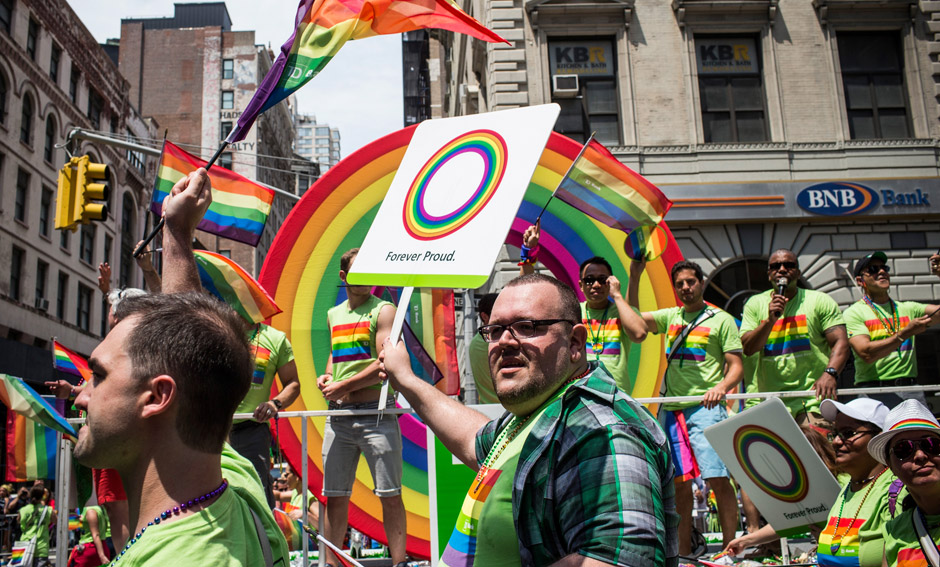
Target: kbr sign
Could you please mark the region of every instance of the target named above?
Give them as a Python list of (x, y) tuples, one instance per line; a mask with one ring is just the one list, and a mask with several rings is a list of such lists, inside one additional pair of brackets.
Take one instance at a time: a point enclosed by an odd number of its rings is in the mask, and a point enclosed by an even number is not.
[(814, 214), (830, 216), (846, 216), (858, 214), (868, 210), (879, 204), (879, 198), (875, 191), (865, 186), (856, 183), (838, 182), (826, 182), (807, 187), (797, 194), (797, 204), (804, 210)]

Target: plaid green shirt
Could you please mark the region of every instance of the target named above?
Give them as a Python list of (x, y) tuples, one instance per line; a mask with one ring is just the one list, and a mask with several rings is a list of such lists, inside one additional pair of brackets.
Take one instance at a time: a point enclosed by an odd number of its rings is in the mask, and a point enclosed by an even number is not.
[[(522, 565), (539, 567), (551, 564), (570, 554), (579, 554), (616, 565), (677, 566), (677, 529), (679, 518), (675, 510), (673, 470), (667, 438), (659, 424), (644, 407), (618, 389), (606, 371), (592, 363), (592, 373), (574, 383), (561, 397), (545, 409), (523, 444), (514, 478), (512, 501), (514, 522), (518, 536)], [(476, 456), (481, 465), (500, 431), (512, 417), (509, 413), (489, 423), (476, 436)]]

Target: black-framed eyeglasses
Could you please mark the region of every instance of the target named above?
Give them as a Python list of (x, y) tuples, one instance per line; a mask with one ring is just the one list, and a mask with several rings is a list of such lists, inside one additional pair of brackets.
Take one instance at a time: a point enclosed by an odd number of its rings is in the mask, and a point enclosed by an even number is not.
[(893, 444), (890, 451), (901, 461), (906, 461), (912, 458), (916, 454), (918, 447), (926, 456), (933, 457), (940, 455), (940, 438), (932, 436), (929, 436), (918, 439), (911, 440), (907, 439), (898, 441)]
[(543, 327), (563, 322), (575, 325), (575, 322), (565, 319), (545, 319), (541, 320), (519, 320), (507, 325), (502, 325), (494, 324), (481, 326), (478, 331), (485, 341), (491, 343), (498, 342), (507, 328), (513, 337), (517, 340), (534, 337), (538, 334), (539, 327)]
[(869, 265), (864, 268), (864, 271), (873, 276), (877, 275), (880, 271), (884, 270), (885, 274), (890, 274), (890, 267), (885, 264), (880, 265)]
[(590, 286), (596, 283), (603, 285), (607, 283), (609, 276), (586, 276), (580, 279), (583, 285)]
[(798, 266), (797, 262), (787, 261), (782, 262), (769, 263), (769, 269), (773, 271), (777, 271), (782, 267), (788, 270), (792, 270), (797, 268)]
[(877, 432), (870, 430), (864, 430), (842, 429), (843, 430), (832, 431), (827, 434), (827, 438), (831, 444), (836, 438), (840, 438), (843, 443), (848, 443), (861, 434), (874, 434)]

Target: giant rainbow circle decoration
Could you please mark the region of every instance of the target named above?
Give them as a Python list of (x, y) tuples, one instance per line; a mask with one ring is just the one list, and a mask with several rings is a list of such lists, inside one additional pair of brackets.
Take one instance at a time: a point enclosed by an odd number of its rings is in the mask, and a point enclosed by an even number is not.
[[(733, 445), (737, 459), (748, 477), (764, 492), (772, 497), (787, 503), (799, 502), (807, 495), (809, 488), (809, 478), (801, 461), (793, 449), (780, 436), (765, 428), (757, 425), (745, 425), (736, 431), (733, 438)], [(784, 468), (775, 468), (775, 472), (781, 480), (771, 479), (755, 465), (755, 461), (750, 452), (760, 446), (779, 455), (785, 464)]]
[[(289, 410), (326, 410), (327, 404), (316, 386), (316, 377), (324, 371), (331, 339), (326, 324), (327, 310), (345, 299), (344, 289), (339, 286), (339, 259), (343, 252), (361, 244), (415, 132), (412, 126), (370, 143), (335, 165), (305, 192), (280, 228), (264, 263), (259, 280), (284, 312), (272, 318), (271, 324), (289, 334), (301, 382), (301, 394)], [(629, 260), (624, 250), (625, 233), (603, 225), (555, 199), (541, 218), (540, 261), (558, 278), (578, 290), (578, 265), (585, 259), (597, 255), (608, 258), (625, 289)], [(429, 558), (430, 540), (426, 428), (417, 418), (405, 415), (400, 419), (404, 448), (403, 498), (407, 514), (407, 552), (414, 557)], [(581, 144), (554, 132), (550, 137), (505, 242), (518, 247), (525, 229), (533, 222), (579, 151)], [(643, 311), (677, 305), (668, 274), (672, 264), (681, 258), (674, 238), (663, 224), (669, 244), (662, 256), (648, 265), (640, 286), (640, 304)], [(385, 541), (380, 500), (372, 493), (373, 485), (368, 467), (362, 458), (357, 469), (350, 508), (350, 525), (379, 541)], [(632, 391), (634, 397), (656, 397), (665, 364), (661, 334), (631, 347), (629, 369), (636, 378)], [(322, 441), (325, 417), (307, 420), (309, 487), (319, 498), (322, 486)], [(281, 419), (276, 431), (286, 460), (300, 471), (302, 419)]]
[[(408, 190), (403, 208), (403, 224), (409, 235), (418, 240), (434, 240), (455, 232), (472, 220), (487, 204), (495, 192), (505, 172), (507, 163), (507, 147), (503, 137), (494, 131), (481, 129), (462, 134), (444, 145), (422, 166)], [(465, 203), (448, 213), (441, 215), (434, 215), (428, 212), (425, 205), (430, 183), (436, 174), (451, 160), (462, 155), (475, 155), (483, 160), (483, 174), (480, 183)]]

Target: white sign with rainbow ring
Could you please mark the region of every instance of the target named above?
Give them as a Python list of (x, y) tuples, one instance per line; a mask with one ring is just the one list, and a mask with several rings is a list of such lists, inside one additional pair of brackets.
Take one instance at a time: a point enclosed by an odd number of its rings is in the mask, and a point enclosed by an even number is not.
[(348, 275), (348, 283), (356, 285), (399, 286), (454, 288), (476, 288), (487, 282), (561, 108), (556, 103), (484, 114), (426, 121), (419, 125)]

